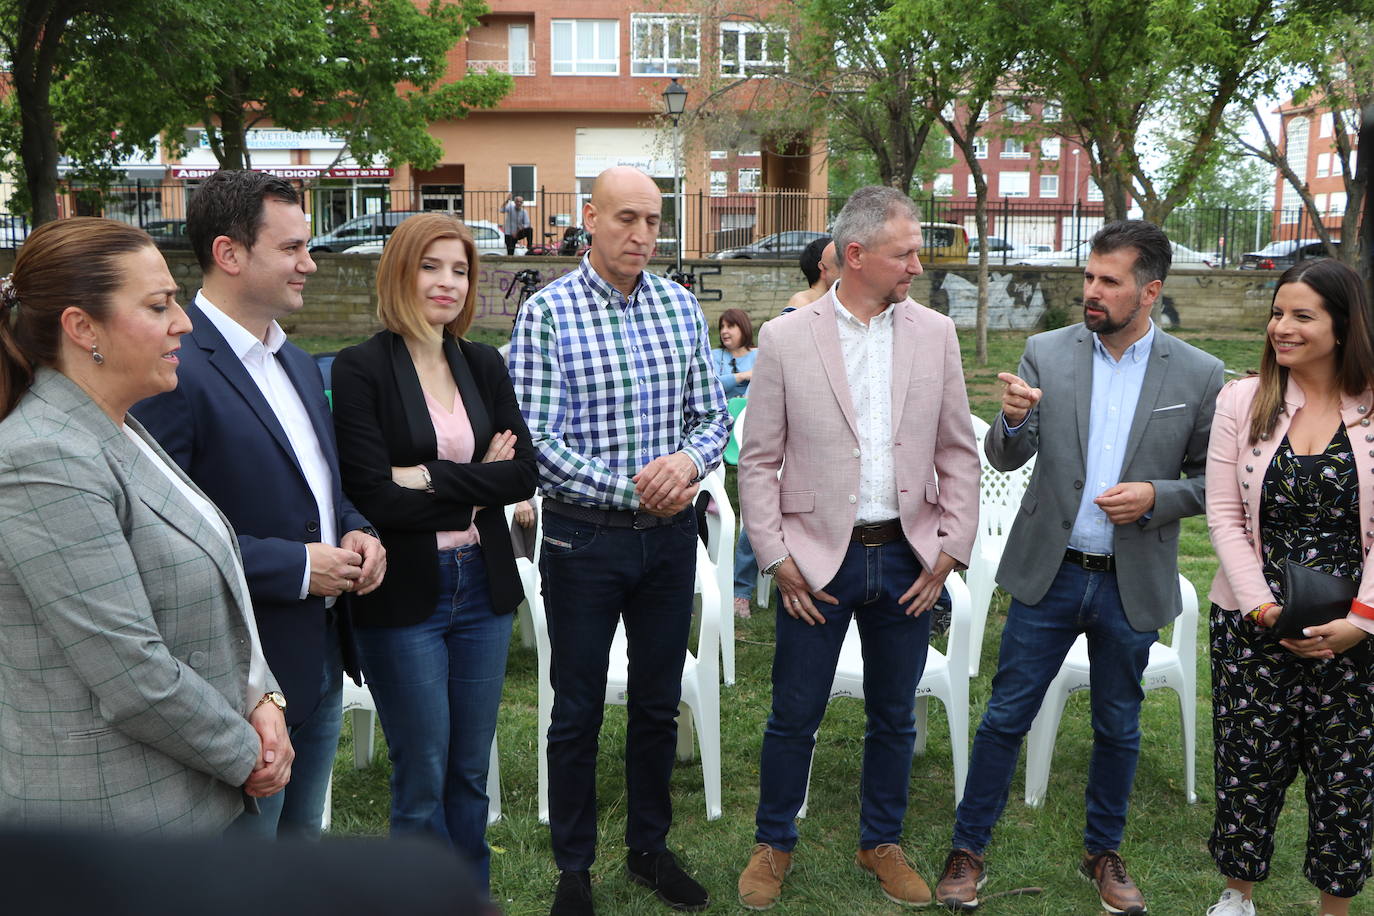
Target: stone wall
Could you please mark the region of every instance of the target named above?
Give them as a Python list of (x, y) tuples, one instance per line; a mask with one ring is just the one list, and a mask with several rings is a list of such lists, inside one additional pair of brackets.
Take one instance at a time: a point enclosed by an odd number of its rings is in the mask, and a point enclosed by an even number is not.
[[(1165, 327), (1259, 330), (1265, 322), (1277, 272), (1174, 270), (1155, 315)], [(327, 254), (316, 255), (318, 270), (306, 286), (306, 309), (286, 322), (292, 334), (365, 336), (377, 328), (373, 287), (378, 256)], [(699, 274), (698, 292), (712, 325), (723, 309), (737, 306), (749, 313), (756, 325), (777, 314), (805, 281), (797, 266), (782, 261), (705, 261), (688, 263)], [(1040, 323), (1047, 306), (1063, 309), (1067, 320), (1077, 320), (1081, 307), (1081, 268), (1005, 268), (998, 266), (990, 271), (990, 329), (1030, 330)], [(506, 294), (516, 271), (529, 266), (539, 270), (545, 283), (574, 269), (578, 262), (570, 258), (507, 258), (503, 256), (482, 259), (477, 278), (479, 293), (475, 325), (508, 331), (514, 319), (519, 293)], [(912, 284), (912, 297), (952, 316), (960, 327), (973, 328), (976, 308), (976, 268), (960, 266), (932, 267)], [(190, 252), (172, 251), (164, 253), (186, 303), (199, 285), (200, 271)], [(0, 249), (0, 274), (12, 270), (14, 251)], [(666, 273), (672, 263), (655, 261), (653, 270)]]

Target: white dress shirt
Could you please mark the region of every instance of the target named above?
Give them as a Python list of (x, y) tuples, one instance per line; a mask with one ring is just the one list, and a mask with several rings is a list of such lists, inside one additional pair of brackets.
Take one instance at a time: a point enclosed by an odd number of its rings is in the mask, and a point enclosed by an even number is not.
[[(202, 292), (197, 292), (196, 304), (226, 340), (261, 392), (284, 430), (316, 502), (320, 521), (320, 542), (338, 547), (337, 519), (333, 498), (333, 476), (312, 423), (299, 394), (277, 358), (277, 353), (286, 342), (286, 335), (274, 320), (269, 327), (265, 343), (211, 303)], [(308, 550), (302, 544), (304, 567), (300, 597), (303, 601), (309, 594), (310, 566)], [(334, 603), (334, 598), (326, 598), (326, 607)]]
[(123, 428), (126, 434), (152, 463), (163, 473), (183, 497), (203, 516), (208, 524), (224, 541), (237, 576), (240, 592), (249, 602), (242, 607), (250, 641), (250, 662), (246, 703), (251, 711), (267, 691), (267, 664), (262, 650), (248, 586), (243, 568), (233, 550), (230, 531), (215, 506), (199, 492), (186, 484), (179, 474), (140, 436), (126, 424)]
[(838, 284), (833, 288), (838, 332), (852, 404), (859, 433), (860, 461), (860, 479), (857, 500), (856, 526), (898, 519), (900, 512), (892, 446), (893, 437), (891, 403), (893, 332), (894, 309), (889, 305), (865, 324), (844, 307), (839, 297), (840, 291)]

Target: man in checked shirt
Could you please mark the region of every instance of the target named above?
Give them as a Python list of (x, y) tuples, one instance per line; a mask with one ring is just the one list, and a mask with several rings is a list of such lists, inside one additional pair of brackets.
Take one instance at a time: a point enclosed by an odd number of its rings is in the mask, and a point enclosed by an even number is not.
[(629, 661), (626, 755), (628, 876), (676, 909), (704, 909), (708, 893), (679, 867), (665, 843), (672, 816), (669, 786), (675, 751), (681, 676), (692, 612), (697, 530), (692, 504), (701, 477), (718, 464), (730, 431), (725, 399), (710, 367), (708, 327), (695, 297), (682, 286), (644, 271), (655, 245), (661, 214), (661, 195), (650, 177), (631, 167), (615, 167), (600, 174), (582, 216), (593, 243), (578, 269), (546, 286), (522, 307), (512, 336), (510, 372), (538, 454), (544, 515), (541, 573), (552, 651), (551, 674), (555, 696), (548, 741), (550, 823), (554, 855), (561, 874), (550, 916), (593, 914), (589, 873), (596, 846), (596, 756), (604, 703), (609, 650), (619, 618), (625, 619)]

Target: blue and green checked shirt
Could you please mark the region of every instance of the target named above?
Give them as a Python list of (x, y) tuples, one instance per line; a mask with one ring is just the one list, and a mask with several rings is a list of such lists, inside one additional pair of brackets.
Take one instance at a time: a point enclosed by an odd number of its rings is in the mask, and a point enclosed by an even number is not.
[(723, 393), (709, 362), (709, 330), (697, 300), (680, 285), (644, 271), (629, 299), (597, 275), (586, 256), (578, 269), (556, 280), (530, 298), (520, 310), (512, 336), (509, 365), (514, 387), (538, 453), (541, 493), (565, 502), (608, 509), (636, 509), (639, 504), (632, 477), (653, 459), (681, 450), (690, 456), (702, 475), (718, 464), (729, 436), (730, 420)]

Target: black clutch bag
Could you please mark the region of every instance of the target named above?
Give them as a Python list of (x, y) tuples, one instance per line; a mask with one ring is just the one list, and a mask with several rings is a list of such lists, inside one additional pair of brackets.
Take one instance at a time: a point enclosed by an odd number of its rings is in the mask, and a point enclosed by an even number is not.
[(1303, 628), (1321, 625), (1347, 616), (1359, 588), (1356, 580), (1329, 574), (1300, 565), (1289, 559), (1286, 563), (1286, 603), (1272, 630), (1281, 638), (1303, 638)]

